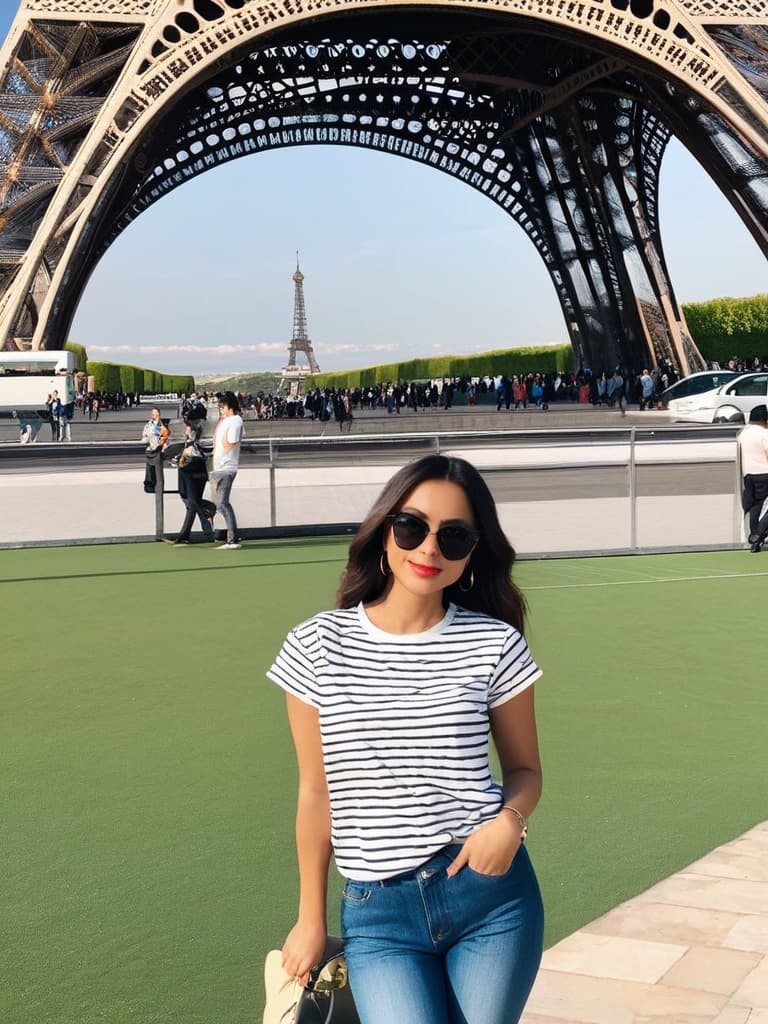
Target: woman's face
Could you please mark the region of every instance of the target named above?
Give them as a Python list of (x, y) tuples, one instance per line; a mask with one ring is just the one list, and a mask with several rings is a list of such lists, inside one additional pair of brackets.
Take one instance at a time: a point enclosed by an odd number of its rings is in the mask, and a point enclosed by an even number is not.
[(460, 579), (471, 556), (471, 551), (464, 559), (448, 560), (441, 552), (436, 534), (440, 526), (462, 524), (471, 528), (476, 528), (470, 503), (463, 489), (456, 483), (444, 480), (429, 480), (417, 486), (406, 498), (398, 511), (409, 513), (423, 520), (430, 527), (427, 535), (413, 550), (404, 550), (397, 546), (391, 527), (388, 526), (385, 538), (385, 548), (394, 586), (401, 587), (411, 594), (427, 597), (440, 592)]
[(154, 407), (151, 412), (151, 418), (153, 422), (157, 422), (160, 418), (160, 410)]

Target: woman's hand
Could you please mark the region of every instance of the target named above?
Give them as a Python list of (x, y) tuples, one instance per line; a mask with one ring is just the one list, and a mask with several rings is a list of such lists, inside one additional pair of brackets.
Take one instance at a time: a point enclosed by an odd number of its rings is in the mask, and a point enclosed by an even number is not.
[(509, 869), (522, 841), (522, 830), (515, 816), (505, 811), (500, 811), (496, 818), (484, 824), (465, 841), (460, 852), (448, 868), (446, 874), (451, 878), (467, 865), (475, 872), (489, 876), (505, 874)]
[(321, 961), (326, 946), (327, 932), (324, 924), (307, 924), (299, 920), (287, 937), (282, 948), (282, 961), (283, 967), (288, 974), (297, 978), (299, 984), (305, 987), (308, 981), (309, 972)]

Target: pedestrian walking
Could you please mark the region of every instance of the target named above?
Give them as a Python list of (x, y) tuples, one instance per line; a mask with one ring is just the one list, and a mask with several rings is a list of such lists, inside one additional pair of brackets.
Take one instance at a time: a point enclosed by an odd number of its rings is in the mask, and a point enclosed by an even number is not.
[(51, 441), (58, 441), (58, 415), (57, 410), (58, 392), (48, 393), (46, 401), (46, 417), (51, 429)]
[(752, 553), (760, 553), (768, 533), (768, 511), (763, 516), (762, 511), (768, 497), (768, 406), (759, 404), (751, 410), (748, 425), (739, 433), (738, 442), (740, 451), (743, 480), (742, 505), (744, 511), (748, 516), (748, 541)]
[(227, 391), (220, 396), (219, 403), (220, 418), (214, 432), (213, 471), (210, 476), (211, 494), (217, 510), (224, 518), (226, 526), (226, 542), (219, 549), (234, 550), (242, 547), (238, 535), (235, 513), (229, 500), (232, 487), (239, 468), (239, 457), (243, 431), (243, 421), (240, 415), (239, 401), (232, 391)]
[(641, 374), (640, 383), (641, 394), (640, 395), (640, 411), (648, 409), (655, 393), (655, 382), (648, 369), (644, 369)]
[(203, 426), (201, 420), (194, 420), (185, 426), (185, 445), (177, 460), (179, 493), (185, 507), (185, 517), (178, 535), (174, 538), (162, 538), (166, 542), (177, 546), (189, 544), (191, 540), (191, 531), (197, 516), (206, 542), (213, 542), (215, 538), (212, 523), (214, 505), (204, 501), (203, 494), (208, 478), (206, 460), (207, 456), (200, 443)]

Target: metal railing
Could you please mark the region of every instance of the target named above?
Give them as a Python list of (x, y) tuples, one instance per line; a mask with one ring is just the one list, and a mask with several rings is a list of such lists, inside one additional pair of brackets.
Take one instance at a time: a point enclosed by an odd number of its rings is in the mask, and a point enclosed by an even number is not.
[[(232, 500), (245, 537), (347, 534), (355, 529), (396, 469), (421, 454), (447, 452), (465, 456), (479, 467), (495, 496), (504, 527), (518, 550), (531, 555), (718, 547), (732, 547), (742, 542), (741, 477), (734, 426), (677, 428), (666, 426), (600, 428), (330, 436), (245, 439)], [(139, 442), (102, 442), (61, 446), (2, 446), (0, 454), (4, 509), (0, 546), (154, 539), (179, 529), (184, 510), (175, 486), (175, 473), (162, 466), (153, 497), (143, 491), (144, 448)], [(56, 501), (49, 499), (55, 483)]]
[[(243, 489), (235, 492), (244, 537), (266, 537), (350, 532), (355, 529), (367, 511), (360, 503), (349, 502), (350, 517), (330, 521), (318, 514), (318, 502), (306, 502), (308, 513), (301, 521), (280, 511), (290, 504), (290, 489), (297, 470), (305, 477), (308, 489), (332, 486), (333, 476), (353, 465), (361, 470), (387, 466), (387, 471), (377, 483), (383, 485), (393, 469), (420, 455), (444, 452), (482, 454), (480, 469), (493, 491), (504, 492), (506, 481), (525, 475), (528, 487), (532, 477), (538, 480), (564, 474), (571, 489), (558, 500), (564, 505), (581, 494), (578, 474), (599, 480), (626, 502), (628, 519), (627, 542), (609, 550), (624, 551), (648, 550), (648, 543), (639, 543), (639, 508), (645, 497), (668, 498), (670, 506), (703, 491), (702, 501), (727, 494), (732, 505), (729, 528), (721, 530), (708, 543), (697, 540), (691, 547), (716, 547), (740, 545), (743, 519), (740, 502), (741, 474), (736, 432), (731, 426), (706, 431), (632, 427), (603, 429), (508, 432), (411, 434), (380, 436), (244, 440), (240, 472), (259, 469), (266, 475), (266, 515), (240, 515), (240, 507), (247, 507)], [(644, 477), (674, 466), (678, 474), (689, 471), (684, 487), (669, 487), (669, 493), (644, 494)], [(164, 535), (164, 493), (165, 478), (161, 478), (155, 497), (155, 537)], [(497, 494), (500, 506), (521, 505), (519, 501)], [(667, 472), (658, 472), (656, 488), (663, 487)], [(713, 468), (720, 469), (713, 484)], [(675, 549), (689, 546), (674, 542)]]

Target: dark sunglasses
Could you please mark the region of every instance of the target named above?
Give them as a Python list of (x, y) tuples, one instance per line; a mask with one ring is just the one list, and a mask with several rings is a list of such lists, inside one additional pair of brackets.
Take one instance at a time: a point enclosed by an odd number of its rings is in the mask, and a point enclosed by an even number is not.
[[(442, 555), (449, 560), (460, 560), (470, 554), (480, 537), (478, 532), (462, 524), (441, 526), (436, 532), (437, 542)], [(417, 516), (402, 512), (387, 517), (391, 524), (396, 545), (403, 550), (414, 550), (430, 533), (429, 524)]]

